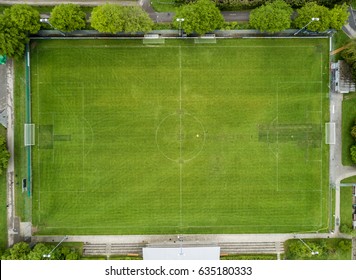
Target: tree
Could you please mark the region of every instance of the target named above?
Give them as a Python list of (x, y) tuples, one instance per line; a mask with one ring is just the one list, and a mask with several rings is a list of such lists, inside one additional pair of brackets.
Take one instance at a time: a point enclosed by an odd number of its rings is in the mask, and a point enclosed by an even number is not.
[(306, 4), (307, 1), (308, 3), (308, 0), (286, 0), (286, 2), (290, 5), (294, 7), (301, 7)]
[(282, 31), (286, 29), (290, 28), (291, 22), (291, 16), (294, 10), (287, 3), (282, 0), (277, 0), (273, 2), (268, 2), (268, 3), (260, 7), (253, 10), (250, 15), (250, 24), (253, 28), (258, 29), (261, 31), (266, 31), (272, 33)]
[(178, 18), (184, 18), (184, 21), (182, 23), (182, 27), (186, 33), (190, 34), (195, 32), (199, 34), (203, 34), (207, 32), (212, 31), (219, 28), (224, 24), (224, 20), (219, 10), (214, 3), (209, 0), (199, 0), (195, 3), (191, 3), (187, 5), (182, 6), (178, 11), (173, 19), (173, 23), (177, 29), (180, 24), (175, 20)]
[(5, 54), (10, 57), (16, 58), (21, 57), (24, 53), (25, 49), (25, 45), (28, 41), (28, 35), (33, 34), (38, 32), (40, 28), (40, 21), (39, 23), (40, 16), (38, 11), (27, 5), (23, 4), (17, 4), (19, 5), (14, 5), (9, 8), (5, 9), (2, 15), (0, 13), (0, 53)]
[(80, 255), (78, 251), (74, 248), (67, 247), (65, 246), (66, 247), (61, 247), (60, 251), (59, 249), (60, 254), (60, 258), (62, 259), (69, 260), (78, 260), (80, 259)]
[(45, 259), (43, 256), (48, 254), (51, 250), (52, 249), (48, 246), (42, 243), (39, 243), (34, 246), (34, 247), (28, 254), (28, 256), (27, 256), (29, 260), (40, 260)]
[(351, 131), (351, 135), (356, 141), (356, 121), (355, 119), (355, 124), (352, 126)]
[(21, 32), (28, 34), (33, 34), (37, 33), (40, 29), (41, 25), (40, 24), (40, 16), (39, 12), (32, 7), (26, 4), (15, 4), (9, 8), (4, 10), (4, 15), (7, 20), (10, 20), (12, 25)]
[(213, 0), (220, 9), (225, 10), (249, 10), (257, 7), (265, 3), (267, 1), (265, 0)]
[(3, 170), (7, 168), (8, 164), (8, 161), (10, 157), (10, 155), (7, 149), (6, 142), (5, 138), (2, 136), (0, 136), (0, 175), (2, 174)]
[(351, 68), (352, 75), (354, 80), (356, 80), (356, 43), (355, 41), (351, 41), (347, 46), (345, 50), (342, 51), (341, 55)]
[(351, 160), (355, 163), (356, 163), (356, 144), (352, 146), (351, 145), (350, 152), (351, 156)]
[(343, 26), (346, 22), (348, 20), (349, 14), (346, 3), (342, 5), (335, 5), (334, 8), (330, 10), (330, 29), (341, 30)]
[[(34, 246), (32, 250), (30, 248), (28, 244), (24, 242), (16, 243), (12, 248), (8, 249), (1, 255), (1, 259), (8, 260), (41, 260), (45, 259), (46, 260), (76, 260), (80, 259), (80, 255), (79, 251), (75, 248), (65, 246), (61, 246), (55, 249), (55, 245), (51, 244), (38, 243)], [(44, 255), (48, 255), (51, 251), (50, 257), (44, 257)]]
[(9, 260), (24, 260), (28, 259), (27, 256), (29, 254), (30, 250), (29, 244), (28, 244), (24, 242), (18, 242), (20, 243), (16, 243), (12, 248), (6, 250), (2, 257), (2, 259)]
[(15, 27), (11, 25), (11, 22), (7, 21), (4, 16), (0, 16), (0, 52), (1, 54), (5, 54), (9, 57), (17, 58), (22, 56), (24, 54), (25, 48), (25, 44), (27, 40), (27, 36), (23, 33), (19, 32), (19, 30)]
[[(302, 28), (308, 24), (308, 30), (315, 31), (324, 31), (330, 28), (330, 17), (328, 8), (321, 6), (318, 5), (314, 2), (309, 2), (311, 3), (308, 3), (300, 9), (297, 10), (298, 15), (295, 21), (295, 23), (296, 27), (301, 28)], [(320, 18), (318, 19), (320, 20), (311, 22), (313, 18)]]
[(122, 31), (124, 27), (124, 23), (122, 10), (123, 10), (121, 6), (113, 4), (103, 4), (105, 5), (95, 7), (92, 12), (90, 21), (92, 27), (100, 32), (111, 33), (116, 33)]
[(151, 30), (154, 24), (152, 20), (146, 12), (139, 7), (135, 6), (127, 6), (122, 8), (122, 15), (124, 20), (123, 31), (126, 32), (137, 32), (141, 31), (143, 32), (147, 32)]
[(82, 29), (86, 26), (86, 15), (81, 9), (79, 5), (71, 4), (59, 4), (61, 5), (55, 6), (51, 13), (50, 20), (51, 23), (56, 29), (69, 32)]

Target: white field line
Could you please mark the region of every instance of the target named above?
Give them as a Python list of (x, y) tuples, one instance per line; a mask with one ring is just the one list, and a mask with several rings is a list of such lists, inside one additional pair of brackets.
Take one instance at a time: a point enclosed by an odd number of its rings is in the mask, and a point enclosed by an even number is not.
[(52, 162), (54, 165), (55, 161), (55, 153), (54, 148), (55, 150), (54, 143), (54, 137), (55, 121), (55, 114), (52, 113), (51, 116), (52, 114), (52, 122), (53, 126), (52, 131), (52, 143), (53, 147), (52, 152)]
[[(85, 161), (84, 159), (85, 155), (84, 151), (85, 141), (85, 125), (83, 121), (82, 127), (82, 190), (84, 190), (84, 165)], [(82, 118), (84, 121), (85, 115), (85, 110), (84, 101), (85, 103), (84, 88), (82, 84), (81, 88), (82, 94)]]
[[(111, 225), (109, 226), (63, 226), (59, 227), (51, 226), (44, 227), (44, 228), (49, 229), (103, 229), (107, 228), (111, 229), (130, 228), (147, 228), (147, 224), (146, 226), (117, 226)], [(239, 227), (239, 228), (243, 227), (252, 228), (259, 228), (262, 226), (260, 225), (252, 225), (252, 224), (247, 226), (243, 223), (238, 223), (240, 224), (233, 225), (211, 226), (201, 226), (187, 225), (187, 227), (192, 228), (209, 228), (213, 229), (222, 228), (234, 228)], [(315, 227), (315, 223), (299, 225), (293, 224), (287, 224), (283, 223), (285, 224), (274, 224), (273, 227), (283, 228), (296, 226), (301, 227), (306, 227), (310, 228), (311, 227)], [(149, 227), (152, 228), (179, 228), (179, 226), (178, 225), (156, 226), (153, 225)], [(315, 229), (309, 232), (315, 233)]]
[[(211, 46), (207, 46), (203, 43), (204, 46), (197, 45), (193, 46), (173, 46), (163, 45), (158, 47), (169, 48), (192, 48), (201, 47), (205, 48), (205, 45), (206, 47), (215, 48), (295, 48), (314, 48), (314, 46), (290, 46), (286, 45), (270, 46), (262, 46), (264, 45), (258, 46), (221, 46), (217, 45)], [(41, 47), (41, 49), (94, 49), (92, 48), (99, 49), (106, 49), (110, 48), (119, 49), (130, 49), (134, 48), (139, 49), (143, 49), (148, 48), (144, 45), (130, 46), (117, 46), (111, 45), (113, 46), (102, 47), (104, 46), (76, 46), (64, 47), (66, 46), (61, 47), (51, 46)]]
[(180, 147), (179, 170), (179, 177), (180, 197), (180, 226), (184, 225), (183, 224), (182, 213), (183, 202), (182, 193), (182, 170), (183, 166), (182, 151), (182, 138), (181, 140), (182, 134), (182, 85), (182, 57), (181, 48), (179, 45), (179, 80), (180, 78), (179, 84), (180, 88), (179, 89), (179, 98), (180, 118), (180, 134), (179, 138), (180, 142)]
[[(320, 130), (322, 134), (323, 124), (323, 98), (323, 83), (322, 85), (323, 79), (323, 55), (324, 54), (320, 53), (320, 101)], [(320, 162), (320, 192), (321, 190), (320, 199), (321, 215), (321, 219), (320, 221), (322, 225), (323, 213), (323, 138), (321, 134), (321, 143)]]
[[(57, 191), (59, 190), (54, 191), (52, 190), (46, 190), (48, 191), (43, 191), (40, 193), (85, 193), (88, 191), (84, 190), (72, 190), (74, 191), (66, 190)], [(108, 193), (112, 194), (112, 192), (99, 192), (102, 193)], [(120, 192), (117, 192), (117, 194), (120, 194)], [(98, 191), (97, 193), (99, 193)]]
[(277, 84), (277, 120), (276, 118), (277, 128), (277, 147), (276, 158), (277, 164), (276, 168), (277, 176), (277, 193), (279, 190), (279, 129), (278, 131), (279, 123), (279, 84)]
[[(37, 151), (38, 149), (37, 161), (38, 171), (37, 169), (38, 175), (38, 184), (36, 184), (38, 188), (38, 216), (39, 224), (41, 221), (41, 191), (40, 186), (41, 188), (41, 183), (40, 176), (41, 178), (40, 161), (40, 150), (39, 152), (40, 146), (40, 133), (38, 133), (38, 140)], [(36, 82), (37, 90), (37, 107), (38, 125), (40, 122), (40, 100), (39, 96), (40, 91), (39, 84), (40, 79), (40, 75), (38, 67), (38, 48), (36, 48), (36, 74), (37, 84)], [(32, 196), (33, 194), (33, 188), (34, 184), (32, 182)], [(38, 126), (38, 132), (39, 130), (39, 124)], [(33, 182), (33, 177), (32, 180)]]
[[(297, 46), (299, 47), (291, 46), (280, 46), (276, 47), (266, 46), (214, 46), (214, 48), (269, 48), (267, 47), (276, 48), (308, 48), (312, 46)], [(181, 60), (181, 46), (179, 46), (179, 50), (180, 58), (179, 56), (180, 70), (180, 110), (182, 107), (182, 83)], [(182, 217), (182, 164), (180, 164), (180, 203), (181, 219)], [(240, 225), (227, 225), (225, 226), (198, 226), (201, 227), (217, 228), (230, 227), (235, 227)], [(278, 130), (277, 133), (277, 175), (278, 173), (278, 136)], [(321, 81), (311, 81), (305, 83), (321, 83), (321, 90), (322, 88), (322, 78)], [(98, 228), (98, 227), (70, 227), (68, 228)], [(277, 90), (277, 117), (278, 115), (278, 92)], [(140, 48), (142, 47), (137, 47), (116, 47), (119, 48)], [(167, 48), (177, 48), (177, 46), (164, 46)], [(278, 185), (279, 181), (277, 176), (277, 191), (278, 189)], [(289, 225), (282, 225), (278, 227), (291, 226)], [(46, 227), (49, 228), (63, 228), (61, 227)], [(185, 48), (190, 48), (190, 46), (182, 46)], [(306, 226), (311, 226), (309, 225), (300, 225), (301, 227)], [(173, 227), (171, 226), (161, 226), (164, 227)], [(277, 118), (277, 126), (278, 124), (278, 116)], [(321, 180), (322, 178), (322, 170), (321, 172)], [(322, 60), (322, 53), (321, 55), (321, 62)], [(322, 95), (322, 89), (320, 94)], [(99, 227), (100, 229), (105, 227)], [(37, 82), (40, 80), (38, 78)], [(321, 67), (322, 70), (322, 64)], [(322, 102), (321, 105), (322, 108)], [(39, 111), (39, 105), (38, 108)], [(322, 152), (321, 155), (322, 158)], [(39, 159), (38, 162), (39, 165)], [(321, 74), (322, 76), (322, 71)], [(284, 82), (279, 82), (282, 83)], [(289, 82), (292, 83), (294, 82)]]

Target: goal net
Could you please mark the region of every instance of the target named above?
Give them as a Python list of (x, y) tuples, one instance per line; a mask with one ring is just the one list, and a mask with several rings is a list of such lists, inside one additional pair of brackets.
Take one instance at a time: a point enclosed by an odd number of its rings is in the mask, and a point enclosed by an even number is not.
[(165, 43), (165, 39), (163, 38), (159, 38), (161, 37), (157, 34), (146, 34), (145, 36), (144, 34), (143, 44), (154, 45), (159, 44), (163, 44)]
[(195, 40), (193, 41), (197, 44), (214, 44), (216, 43), (216, 39), (215, 34), (208, 34), (203, 36), (193, 39)]
[(334, 144), (336, 143), (336, 139), (335, 124), (336, 123), (332, 122), (330, 123), (326, 123), (325, 126), (326, 144)]
[(35, 125), (33, 124), (24, 124), (24, 145), (27, 146), (35, 145)]

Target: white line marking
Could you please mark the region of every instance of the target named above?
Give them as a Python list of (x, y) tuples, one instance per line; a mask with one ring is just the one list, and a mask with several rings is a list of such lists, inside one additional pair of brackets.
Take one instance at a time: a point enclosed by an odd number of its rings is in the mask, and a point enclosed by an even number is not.
[[(84, 190), (84, 167), (85, 159), (84, 161), (85, 153), (84, 149), (85, 145), (85, 124), (83, 121), (82, 127), (82, 190)], [(84, 104), (85, 100), (84, 91), (83, 83), (81, 87), (82, 91), (82, 117), (84, 121), (85, 117), (85, 108)]]
[[(323, 72), (323, 56), (321, 52), (320, 55), (320, 65), (321, 63), (320, 70), (320, 96), (320, 130), (322, 133), (323, 119), (323, 93), (323, 86), (322, 81), (323, 83), (323, 76), (322, 78)], [(321, 223), (322, 225), (323, 215), (323, 203), (322, 205), (323, 197), (323, 137), (319, 137), (321, 138), (321, 142), (320, 163), (320, 188), (321, 194), (320, 198), (321, 214)]]
[(180, 98), (179, 96), (180, 120), (180, 134), (179, 138), (180, 142), (180, 150), (179, 169), (180, 174), (179, 175), (180, 195), (180, 226), (184, 225), (183, 224), (182, 213), (183, 202), (182, 193), (182, 170), (183, 166), (182, 149), (182, 138), (181, 140), (182, 134), (182, 86), (182, 59), (181, 48), (179, 45), (179, 68), (180, 86), (179, 90)]
[[(40, 136), (38, 132), (38, 142), (37, 148), (38, 154), (37, 158), (38, 174), (38, 185), (37, 183), (38, 189), (38, 220), (40, 224), (41, 222), (41, 202), (40, 204), (41, 196), (41, 190), (40, 185), (41, 187), (41, 183), (40, 176), (41, 178), (40, 159), (41, 154), (40, 151)], [(38, 67), (38, 48), (36, 48), (36, 68), (37, 78), (36, 76), (37, 82), (37, 103), (38, 108), (37, 110), (38, 124), (40, 124), (40, 89), (39, 85), (40, 75)], [(33, 187), (32, 188), (32, 195), (33, 193)], [(33, 175), (32, 177), (32, 183), (33, 181)], [(39, 125), (38, 127), (38, 131), (39, 131)], [(34, 186), (33, 182), (32, 186)]]

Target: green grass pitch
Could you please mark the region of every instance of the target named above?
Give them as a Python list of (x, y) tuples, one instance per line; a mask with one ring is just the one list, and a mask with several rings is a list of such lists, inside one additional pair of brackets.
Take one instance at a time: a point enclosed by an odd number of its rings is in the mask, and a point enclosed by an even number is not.
[(176, 233), (243, 233), (327, 231), (329, 221), (328, 154), (324, 134), (324, 124), (328, 117), (327, 83), (328, 79), (328, 45), (326, 39), (233, 39), (218, 40), (216, 44), (195, 44), (193, 40), (166, 40), (165, 45), (148, 45), (139, 40), (38, 40), (31, 43), (32, 118), (36, 126), (36, 144), (33, 149), (33, 222), (38, 234), (153, 234)]

